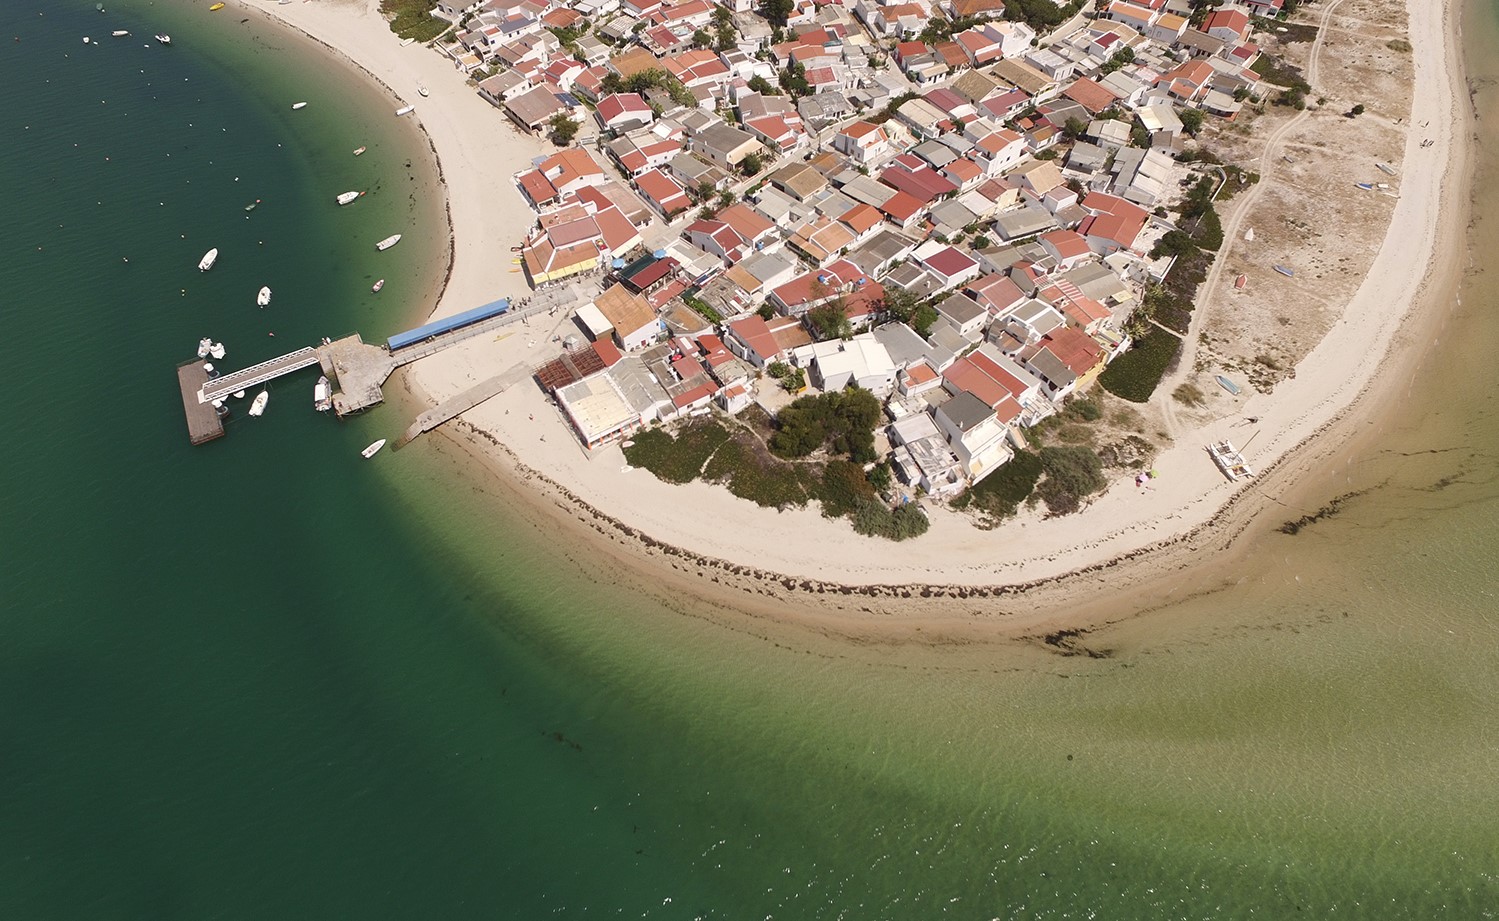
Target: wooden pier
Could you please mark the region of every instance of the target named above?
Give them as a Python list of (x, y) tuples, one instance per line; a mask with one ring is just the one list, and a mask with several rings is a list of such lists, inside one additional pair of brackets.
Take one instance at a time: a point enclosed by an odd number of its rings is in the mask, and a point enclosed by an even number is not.
[(178, 364), (177, 373), (191, 445), (198, 445), (221, 437), (225, 434), (223, 424), (213, 405), (199, 400), (201, 389), (209, 378), (202, 359), (195, 359)]
[(393, 450), (400, 449), (420, 435), (433, 429), (501, 393), (514, 384), (531, 376), (530, 368), (524, 364), (516, 364), (506, 371), (461, 392), (420, 414), (393, 445)]

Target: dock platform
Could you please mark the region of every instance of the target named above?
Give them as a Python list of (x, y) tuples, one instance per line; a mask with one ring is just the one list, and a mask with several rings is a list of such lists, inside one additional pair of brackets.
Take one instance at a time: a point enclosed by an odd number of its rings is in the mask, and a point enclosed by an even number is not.
[(208, 382), (209, 378), (202, 359), (193, 359), (177, 365), (177, 373), (191, 445), (198, 445), (221, 437), (225, 434), (222, 421), (211, 403), (200, 401), (199, 397), (202, 387)]
[(306, 347), (212, 380), (202, 386), (199, 399), (204, 403), (225, 399), (235, 392), (242, 391), (312, 365), (318, 363), (317, 349)]
[(524, 364), (516, 364), (505, 371), (459, 393), (417, 416), (415, 420), (393, 445), (393, 450), (398, 450), (416, 438), (501, 393), (517, 382), (528, 379), (531, 373), (529, 367)]
[(383, 385), (397, 365), (385, 349), (364, 343), (359, 334), (355, 333), (327, 344), (317, 350), (323, 371), (336, 384), (332, 399), (335, 411), (341, 417), (360, 411), (383, 402)]

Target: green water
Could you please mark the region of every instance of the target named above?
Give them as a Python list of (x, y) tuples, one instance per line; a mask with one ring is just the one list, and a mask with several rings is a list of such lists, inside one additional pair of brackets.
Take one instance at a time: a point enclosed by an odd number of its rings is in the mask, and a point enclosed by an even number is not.
[[(1492, 391), (1498, 333), (1484, 276), (1474, 276), (1403, 422), (1357, 450), (1327, 494), (1378, 486), (1299, 536), (1259, 535), (1234, 587), (1117, 625), (1090, 640), (1115, 652), (1109, 660), (1065, 659), (1001, 644), (930, 649), (858, 645), (720, 610), (640, 580), (533, 514), (508, 484), (457, 481), (462, 458), (435, 438), (365, 465), (357, 449), (407, 422), (396, 405), (341, 423), (311, 412), (311, 375), (276, 382), (265, 418), (235, 416), (221, 442), (189, 448), (171, 370), (207, 334), (226, 342), (231, 369), (353, 328), (376, 340), (417, 320), (443, 248), (419, 138), (386, 102), (291, 42), (187, 3), (44, 3), (0, 6), (0, 73), (11, 93), (0, 113), (0, 281), (4, 287), (5, 470), (0, 578), (0, 918), (533, 917), (600, 914), (660, 918), (1481, 918), (1499, 906), (1495, 548), (1499, 427), (1485, 403), (1450, 396)], [(1474, 47), (1493, 47), (1492, 22), (1474, 16)], [(341, 210), (331, 196), (353, 187), (373, 193)], [(383, 255), (371, 243), (398, 230), (409, 237)], [(222, 249), (212, 273), (194, 269), (209, 245)], [(1491, 221), (1478, 222), (1476, 245), (1499, 244)], [(252, 301), (262, 283), (277, 293), (263, 312)], [(176, 43), (162, 50), (149, 37), (165, 27)]]

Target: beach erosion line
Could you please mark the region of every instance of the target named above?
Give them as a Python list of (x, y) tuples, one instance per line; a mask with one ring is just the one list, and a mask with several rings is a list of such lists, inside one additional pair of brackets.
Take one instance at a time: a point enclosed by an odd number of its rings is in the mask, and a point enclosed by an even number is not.
[[(695, 541), (664, 538), (676, 528), (644, 527), (629, 494), (635, 487), (616, 482), (612, 493), (581, 489), (566, 476), (566, 428), (548, 419), (558, 437), (543, 449), (510, 436), (501, 428), (466, 419), (448, 440), (481, 459), (506, 461), (483, 466), (546, 491), (556, 507), (609, 540), (637, 548), (640, 560), (698, 569), (702, 578), (742, 580), (741, 591), (815, 598), (854, 596), (894, 600), (1028, 597), (1027, 609), (1043, 594), (1059, 594), (1058, 602), (1073, 603), (1101, 573), (1110, 574), (1110, 593), (1121, 579), (1142, 584), (1163, 573), (1203, 567), (1201, 550), (1227, 548), (1256, 521), (1281, 508), (1298, 517), (1316, 505), (1298, 505), (1285, 499), (1360, 430), (1351, 421), (1371, 422), (1369, 405), (1388, 407), (1408, 375), (1418, 364), (1422, 343), (1401, 341), (1401, 324), (1418, 313), (1431, 314), (1451, 304), (1444, 296), (1462, 270), (1451, 242), (1460, 242), (1463, 222), (1441, 223), (1442, 206), (1465, 183), (1469, 163), (1459, 131), (1436, 131), (1440, 143), (1431, 153), (1445, 165), (1435, 187), (1401, 188), (1407, 208), (1397, 207), (1379, 254), (1350, 306), (1366, 305), (1356, 318), (1347, 309), (1325, 341), (1303, 363), (1323, 362), (1342, 343), (1330, 341), (1351, 327), (1371, 337), (1339, 362), (1335, 385), (1309, 403), (1292, 408), (1283, 392), (1260, 398), (1262, 417), (1278, 406), (1285, 420), (1261, 448), (1274, 448), (1256, 480), (1236, 490), (1199, 478), (1208, 488), (1153, 508), (1150, 515), (1111, 529), (1091, 508), (1063, 525), (1080, 538), (1038, 554), (1016, 553), (1022, 542), (988, 546), (985, 560), (972, 557), (947, 566), (900, 565), (905, 545), (868, 548), (870, 555), (887, 557), (886, 578), (854, 579), (835, 562), (819, 563), (817, 550), (829, 535), (799, 536), (808, 570), (798, 573), (742, 561), (758, 555), (754, 540), (732, 558), (689, 548)], [(1417, 69), (1413, 108), (1447, 110), (1460, 129), (1464, 113), (1455, 106), (1462, 65), (1453, 55), (1457, 25), (1452, 0), (1433, 8), (1414, 0), (1407, 4)], [(753, 509), (726, 494), (710, 512), (783, 544), (788, 535), (773, 526), (777, 515)], [(462, 369), (443, 355), (408, 375), (407, 387), (415, 396), (432, 401)], [(1381, 281), (1416, 264), (1411, 252), (1432, 247), (1431, 270), (1400, 298), (1375, 298), (1391, 287)], [(458, 240), (471, 231), (454, 212), (446, 175), (443, 184), (451, 255), (442, 291), (447, 294), (457, 269)], [(391, 93), (390, 86), (346, 49), (290, 22), (286, 23), (357, 66)], [(427, 131), (428, 142), (441, 174), (440, 144)], [(977, 544), (994, 538), (975, 529), (968, 539)], [(470, 130), (510, 131), (498, 117), (493, 125)], [(1179, 455), (1194, 450), (1187, 436), (1178, 443)], [(1407, 126), (1406, 163), (1416, 141)], [(1001, 572), (1014, 573), (1013, 581), (996, 581)]]

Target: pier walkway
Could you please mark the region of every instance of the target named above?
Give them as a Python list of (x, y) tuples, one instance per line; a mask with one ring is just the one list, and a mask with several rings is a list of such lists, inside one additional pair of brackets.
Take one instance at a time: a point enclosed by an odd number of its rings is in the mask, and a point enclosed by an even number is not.
[(198, 402), (210, 404), (215, 400), (225, 399), (232, 394), (258, 385), (309, 366), (319, 363), (318, 349), (307, 347), (257, 364), (236, 372), (206, 381), (198, 393)]
[(517, 383), (530, 377), (532, 369), (524, 363), (518, 363), (505, 371), (459, 393), (417, 416), (415, 420), (393, 445), (393, 450), (403, 447), (420, 435), (433, 429), (495, 396)]

